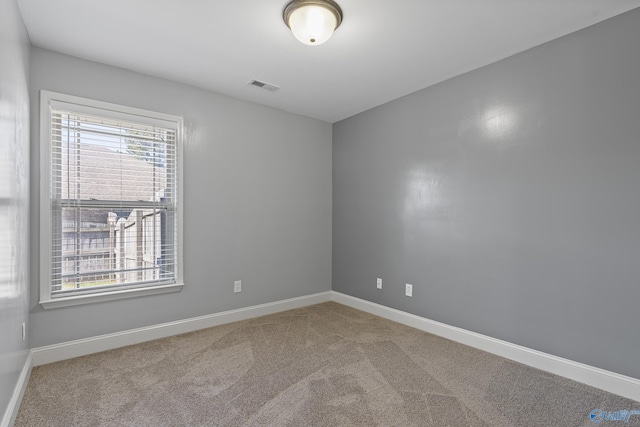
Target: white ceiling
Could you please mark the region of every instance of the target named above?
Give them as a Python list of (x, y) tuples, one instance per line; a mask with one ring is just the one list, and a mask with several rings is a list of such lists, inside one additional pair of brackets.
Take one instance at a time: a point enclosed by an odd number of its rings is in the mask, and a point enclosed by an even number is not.
[[(333, 123), (368, 109), (640, 6), (640, 0), (338, 0), (344, 14), (344, 21), (329, 41), (322, 46), (306, 46), (296, 41), (280, 17), (287, 0), (18, 0), (32, 45), (184, 83)], [(282, 87), (278, 92), (269, 92), (246, 84), (253, 78)]]

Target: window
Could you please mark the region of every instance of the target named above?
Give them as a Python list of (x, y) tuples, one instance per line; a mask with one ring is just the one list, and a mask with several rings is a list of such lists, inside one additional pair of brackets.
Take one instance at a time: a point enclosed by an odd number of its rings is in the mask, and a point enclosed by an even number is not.
[(181, 249), (181, 141), (182, 119), (178, 117), (50, 92), (41, 91), (41, 261), (41, 287), (40, 304), (48, 308), (180, 290), (182, 286)]

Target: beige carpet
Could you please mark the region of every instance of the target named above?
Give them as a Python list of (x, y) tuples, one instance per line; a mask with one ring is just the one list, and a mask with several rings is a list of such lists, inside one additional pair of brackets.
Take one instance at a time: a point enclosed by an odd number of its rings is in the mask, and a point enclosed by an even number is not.
[(590, 412), (597, 408), (607, 411), (640, 410), (638, 403), (477, 350), (335, 303), (326, 303), (34, 368), (15, 426), (420, 426), (589, 426), (640, 425), (640, 415), (632, 416), (629, 422), (606, 420), (597, 425), (589, 419)]

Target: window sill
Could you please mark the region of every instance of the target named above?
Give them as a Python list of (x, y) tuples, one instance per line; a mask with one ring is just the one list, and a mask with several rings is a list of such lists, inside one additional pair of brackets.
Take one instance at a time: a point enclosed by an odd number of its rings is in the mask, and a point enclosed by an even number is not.
[(45, 309), (49, 309), (109, 301), (144, 296), (161, 294), (181, 291), (184, 283), (130, 289), (105, 293), (80, 295), (80, 296), (67, 297), (44, 300), (40, 301), (40, 305)]

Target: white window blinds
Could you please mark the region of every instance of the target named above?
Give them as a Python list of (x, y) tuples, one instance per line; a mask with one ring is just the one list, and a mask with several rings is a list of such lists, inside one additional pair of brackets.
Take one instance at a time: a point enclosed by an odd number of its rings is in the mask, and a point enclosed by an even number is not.
[(135, 114), (55, 101), (49, 103), (49, 170), (50, 242), (48, 299), (64, 298), (178, 283), (178, 223), (177, 150), (180, 124)]

